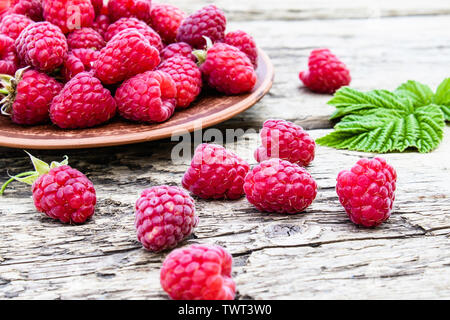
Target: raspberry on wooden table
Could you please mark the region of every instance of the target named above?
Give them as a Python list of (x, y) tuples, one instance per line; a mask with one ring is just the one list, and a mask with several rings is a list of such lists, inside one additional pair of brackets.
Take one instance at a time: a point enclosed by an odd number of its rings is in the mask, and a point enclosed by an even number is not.
[(19, 62), (16, 52), (14, 40), (7, 36), (0, 33), (0, 74), (4, 74), (13, 75), (17, 70)]
[(168, 44), (175, 42), (178, 30), (186, 15), (182, 10), (172, 5), (168, 4), (153, 4), (151, 12), (151, 20), (150, 24), (156, 32), (158, 32), (164, 42)]
[(34, 23), (34, 21), (23, 15), (17, 14), (10, 14), (5, 16), (1, 19), (0, 28), (0, 33), (5, 35), (15, 40), (19, 37), (20, 33), (29, 25)]
[(84, 27), (91, 27), (95, 18), (95, 12), (91, 0), (43, 0), (43, 12), (45, 20), (59, 27), (64, 34), (66, 34), (74, 30)]
[(174, 300), (233, 300), (235, 297), (236, 286), (232, 276), (232, 268), (233, 260), (231, 255), (223, 248), (219, 246), (207, 245), (192, 245), (187, 247), (174, 250), (166, 258), (161, 269), (160, 276), (161, 285), (165, 292)]
[(235, 47), (236, 47), (247, 55), (252, 63), (255, 69), (257, 68), (258, 56), (258, 50), (255, 42), (252, 36), (243, 31), (239, 30), (237, 31), (230, 32), (225, 35), (224, 42)]

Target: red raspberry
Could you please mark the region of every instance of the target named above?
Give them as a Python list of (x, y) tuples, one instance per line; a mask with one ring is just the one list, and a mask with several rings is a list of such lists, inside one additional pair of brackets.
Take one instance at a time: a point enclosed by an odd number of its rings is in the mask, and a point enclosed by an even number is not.
[(37, 69), (44, 72), (52, 72), (64, 62), (68, 51), (68, 47), (65, 36), (62, 33), (58, 27), (48, 22), (39, 22), (28, 26), (24, 29), (16, 40), (15, 44), (19, 58), (26, 64), (31, 65)]
[(343, 86), (349, 85), (351, 81), (351, 77), (348, 69), (336, 56), (331, 53), (329, 49), (318, 49), (312, 51), (309, 60), (309, 70), (300, 72), (300, 78), (304, 85), (314, 92), (323, 93), (333, 93)]
[(83, 72), (78, 74), (67, 83), (59, 94), (54, 98), (50, 108), (50, 117), (53, 123), (59, 127), (65, 129), (86, 128), (95, 126), (109, 121), (116, 114), (116, 103), (109, 90), (105, 89), (97, 78), (93, 77), (90, 73)]
[(13, 40), (17, 39), (21, 32), (29, 25), (35, 22), (23, 15), (15, 14), (11, 14), (6, 16), (1, 20), (0, 27), (0, 33), (1, 33), (13, 39)]
[(104, 84), (113, 84), (121, 82), (133, 76), (155, 68), (160, 62), (159, 53), (157, 49), (149, 43), (143, 35), (134, 29), (127, 29), (120, 32), (110, 40), (104, 48), (100, 52), (100, 54), (94, 65), (95, 74)]
[(93, 6), (95, 13), (96, 16), (100, 15), (102, 12), (104, 6), (103, 1), (104, 0), (91, 0), (91, 2)]
[(83, 27), (91, 27), (95, 18), (95, 12), (91, 0), (43, 0), (43, 11), (45, 20), (59, 27), (64, 34), (66, 34), (76, 29)]
[(68, 81), (78, 74), (85, 71), (90, 71), (92, 68), (94, 63), (99, 56), (100, 52), (95, 50), (87, 49), (79, 48), (81, 49), (75, 49), (71, 51), (65, 61), (61, 72), (64, 77), (66, 81)]
[(181, 56), (176, 56), (164, 61), (157, 69), (169, 74), (176, 83), (177, 91), (177, 101), (176, 108), (187, 108), (197, 97), (200, 94), (202, 86), (202, 76), (197, 64), (186, 58)]
[(200, 68), (208, 84), (213, 88), (228, 95), (234, 95), (249, 92), (254, 88), (257, 80), (257, 75), (251, 62), (245, 54), (235, 47), (222, 43), (217, 43), (208, 50), (206, 56), (206, 61), (202, 64)]
[(295, 214), (303, 211), (312, 204), (317, 194), (317, 184), (310, 174), (303, 168), (297, 165), (284, 160), (276, 159), (271, 159), (261, 163), (254, 168), (245, 178), (244, 190), (248, 200), (260, 211)]
[(155, 4), (152, 6), (151, 17), (151, 22), (150, 24), (156, 32), (158, 32), (162, 39), (167, 45), (176, 41), (177, 32), (181, 24), (186, 16), (185, 12), (178, 8), (172, 5), (168, 4)]
[(187, 247), (174, 250), (166, 258), (161, 269), (160, 278), (162, 287), (173, 300), (234, 300), (235, 296), (235, 284), (232, 278), (232, 268), (233, 260), (231, 255), (223, 248), (219, 246), (205, 245), (192, 245)]
[(213, 43), (224, 40), (226, 25), (226, 18), (224, 12), (216, 7), (215, 5), (208, 5), (186, 18), (178, 29), (177, 38), (177, 42), (185, 42), (198, 49), (202, 49), (205, 47), (206, 43), (204, 36), (210, 38)]
[(120, 115), (126, 119), (141, 122), (163, 122), (169, 119), (175, 111), (176, 97), (177, 92), (175, 83), (167, 73), (160, 71), (149, 71), (138, 75), (126, 81), (117, 89), (115, 97), (117, 102)]
[(7, 35), (0, 34), (0, 74), (5, 74), (12, 75), (16, 72), (19, 62), (16, 53), (14, 42), (14, 40), (6, 36)]
[(52, 78), (45, 74), (34, 70), (30, 70), (24, 71), (23, 69), (18, 71), (15, 78), (9, 78), (11, 91), (5, 99), (2, 109), (6, 114), (10, 114), (13, 122), (22, 125), (33, 125), (42, 123), (49, 120), (49, 108), (53, 99), (62, 89), (62, 85)]
[(134, 17), (138, 19), (148, 23), (150, 21), (151, 5), (152, 0), (109, 0), (108, 5), (108, 10), (111, 21), (116, 21), (121, 18), (125, 18)]
[(89, 49), (98, 50), (102, 49), (106, 44), (103, 38), (98, 32), (91, 28), (82, 28), (74, 31), (67, 35), (67, 42), (70, 50), (81, 48)]
[(350, 171), (346, 170), (340, 172), (337, 178), (336, 192), (350, 219), (353, 223), (367, 227), (373, 227), (379, 225), (389, 219), (393, 206), (395, 195), (397, 175), (395, 169), (391, 166), (382, 158), (376, 158), (372, 159), (360, 159), (354, 167)]
[(182, 42), (177, 42), (179, 43), (174, 43), (167, 46), (160, 53), (162, 62), (163, 61), (169, 59), (176, 55), (180, 55), (189, 59), (196, 63), (197, 59), (192, 53), (193, 49), (192, 48), (189, 44)]
[(199, 219), (195, 212), (194, 200), (184, 191), (178, 187), (164, 186), (159, 186), (144, 190), (136, 203), (135, 223), (138, 239), (147, 250), (157, 252), (172, 249), (192, 234), (194, 229), (198, 224)]
[(262, 146), (255, 151), (255, 159), (259, 162), (272, 158), (279, 158), (303, 166), (309, 165), (314, 159), (316, 143), (303, 128), (290, 122), (283, 120), (267, 120), (264, 124), (260, 134), (262, 142)]
[(243, 196), (243, 189), (244, 179), (249, 170), (249, 164), (238, 156), (221, 146), (212, 144), (200, 144), (196, 150), (191, 165), (186, 172), (183, 178), (182, 183), (183, 187), (200, 197), (206, 199), (220, 199), (225, 198), (234, 200)]
[(95, 30), (105, 39), (107, 30), (110, 24), (110, 20), (108, 16), (103, 14), (102, 15), (98, 15), (94, 21), (92, 28)]
[(239, 30), (238, 31), (230, 32), (225, 35), (224, 43), (225, 43), (238, 48), (240, 50), (246, 54), (252, 63), (255, 69), (257, 68), (258, 50), (256, 44), (254, 40), (250, 35), (243, 31)]
[(163, 47), (161, 39), (159, 35), (149, 26), (145, 23), (137, 19), (133, 18), (122, 18), (117, 21), (109, 26), (105, 36), (106, 41), (110, 41), (115, 35), (124, 30), (132, 28), (135, 29), (145, 37), (149, 42), (153, 46), (160, 51), (161, 51)]
[(26, 16), (30, 18), (31, 20), (36, 21), (42, 21), (43, 19), (43, 13), (42, 0), (12, 0), (11, 3), (10, 13), (21, 14)]

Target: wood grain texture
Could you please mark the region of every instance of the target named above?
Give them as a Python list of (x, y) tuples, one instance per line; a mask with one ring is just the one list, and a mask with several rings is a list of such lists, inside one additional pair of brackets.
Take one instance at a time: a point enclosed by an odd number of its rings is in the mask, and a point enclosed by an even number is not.
[[(382, 155), (399, 171), (398, 190), (393, 215), (389, 221), (376, 229), (359, 228), (350, 222), (339, 203), (334, 189), (336, 176), (340, 170), (351, 167), (360, 158), (375, 155), (318, 147), (316, 159), (308, 169), (317, 181), (320, 189), (317, 200), (302, 214), (291, 216), (258, 213), (244, 198), (238, 201), (196, 201), (200, 224), (194, 235), (185, 243), (213, 243), (225, 246), (234, 256), (234, 272), (240, 299), (279, 299), (374, 298), (379, 299), (450, 298), (450, 184), (449, 179), (450, 129), (447, 125), (444, 140), (436, 151), (428, 154), (408, 153)], [(136, 239), (133, 223), (133, 205), (141, 189), (158, 184), (179, 185), (189, 161), (174, 163), (170, 160), (172, 149), (177, 143), (164, 140), (134, 145), (87, 150), (35, 151), (36, 155), (46, 160), (57, 160), (67, 153), (72, 165), (86, 173), (96, 186), (99, 200), (98, 208), (93, 220), (82, 226), (65, 226), (35, 212), (27, 186), (13, 184), (0, 203), (0, 298), (88, 299), (167, 299), (159, 284), (159, 269), (166, 254), (152, 254), (142, 249)], [(253, 34), (261, 48), (269, 54), (275, 65), (276, 75), (272, 91), (251, 109), (216, 127), (222, 133), (231, 128), (251, 129), (227, 147), (237, 152), (253, 165), (252, 151), (260, 143), (256, 132), (266, 118), (285, 118), (305, 126), (315, 139), (329, 132), (332, 125), (327, 119), (333, 108), (326, 105), (329, 96), (312, 94), (300, 87), (296, 73), (306, 65), (309, 50), (318, 46), (328, 46), (351, 67), (354, 87), (365, 90), (380, 88), (392, 89), (408, 79), (420, 80), (434, 87), (448, 74), (450, 63), (450, 36), (448, 32), (450, 19), (444, 1), (419, 2), (411, 0), (411, 6), (401, 8), (401, 1), (381, 1), (383, 12), (392, 12), (391, 17), (369, 20), (363, 19), (364, 1), (356, 3), (356, 9), (342, 19), (332, 14), (350, 7), (351, 1), (278, 1), (252, 1), (218, 1), (230, 15), (230, 29), (243, 29)], [(0, 174), (6, 178), (6, 167), (11, 174), (28, 170), (30, 165), (23, 152), (0, 147)], [(169, 1), (191, 11), (206, 1)], [(309, 18), (297, 17), (290, 9), (310, 13)], [(412, 9), (418, 15), (409, 16)]]

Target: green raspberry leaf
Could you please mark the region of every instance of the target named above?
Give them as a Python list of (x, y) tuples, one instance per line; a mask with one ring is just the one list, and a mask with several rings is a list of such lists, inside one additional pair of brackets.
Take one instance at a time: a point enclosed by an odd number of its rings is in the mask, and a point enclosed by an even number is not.
[(439, 105), (444, 115), (446, 121), (450, 121), (450, 78), (446, 78), (439, 86), (434, 97), (433, 102), (434, 104)]
[(416, 81), (409, 80), (405, 83), (401, 85), (396, 89), (395, 93), (406, 98), (410, 98), (414, 106), (415, 107), (419, 107), (428, 105), (433, 103), (433, 98), (434, 94), (430, 87)]

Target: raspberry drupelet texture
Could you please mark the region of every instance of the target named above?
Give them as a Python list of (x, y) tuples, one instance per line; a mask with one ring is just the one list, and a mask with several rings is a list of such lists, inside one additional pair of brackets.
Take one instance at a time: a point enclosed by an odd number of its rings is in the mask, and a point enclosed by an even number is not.
[(177, 187), (167, 186), (157, 186), (143, 191), (135, 206), (135, 224), (138, 239), (146, 249), (154, 252), (158, 252), (174, 248), (185, 239), (191, 235), (199, 220), (195, 212), (194, 200), (183, 190)]
[(272, 158), (279, 158), (303, 166), (307, 166), (314, 160), (315, 154), (315, 149), (316, 145), (314, 139), (301, 127), (291, 122), (283, 120), (267, 120), (264, 124), (260, 134), (262, 142), (262, 146), (255, 151), (255, 159), (259, 162)]
[(29, 25), (35, 22), (23, 15), (17, 14), (11, 14), (6, 16), (1, 20), (0, 27), (0, 33), (5, 35), (15, 40), (16, 40), (22, 31)]
[(39, 22), (28, 26), (20, 34), (15, 43), (18, 55), (22, 62), (44, 72), (52, 72), (64, 62), (68, 51), (67, 39), (58, 27), (48, 22)]
[(153, 4), (151, 14), (151, 22), (150, 24), (156, 32), (158, 32), (162, 39), (166, 44), (170, 44), (176, 41), (177, 32), (186, 15), (182, 10), (172, 5), (168, 4)]
[(43, 20), (43, 13), (42, 0), (11, 0), (11, 6), (9, 12), (12, 13), (24, 15), (37, 22)]
[(223, 248), (219, 246), (205, 245), (192, 245), (187, 247), (174, 250), (166, 258), (161, 269), (160, 276), (161, 285), (165, 292), (174, 300), (234, 300), (236, 288), (235, 283), (232, 278), (232, 268), (233, 260), (231, 255)]
[(15, 47), (14, 40), (5, 35), (0, 34), (0, 74), (5, 74), (12, 75), (17, 71), (19, 61), (17, 56)]
[(329, 49), (318, 49), (312, 51), (309, 60), (309, 70), (300, 72), (300, 79), (306, 87), (315, 92), (322, 93), (333, 93), (342, 87), (350, 84), (351, 80), (350, 73), (345, 64), (340, 61), (335, 55), (331, 53)]
[(171, 76), (175, 83), (177, 88), (177, 99), (176, 108), (188, 108), (201, 92), (202, 84), (202, 75), (197, 65), (189, 59), (182, 56), (178, 55), (164, 61), (157, 69), (167, 73)]
[(73, 77), (64, 87), (62, 91), (53, 99), (50, 109), (50, 117), (53, 123), (59, 127), (65, 129), (86, 128), (95, 126), (109, 121), (116, 114), (116, 103), (109, 90), (105, 89), (97, 78), (93, 77), (91, 73), (86, 72), (82, 72)]
[(92, 28), (95, 30), (105, 39), (106, 33), (108, 28), (110, 24), (110, 20), (108, 16), (104, 14), (101, 14), (96, 17), (93, 23)]
[(239, 30), (238, 31), (230, 32), (225, 35), (224, 42), (232, 46), (236, 47), (247, 55), (250, 60), (255, 68), (257, 68), (258, 56), (258, 50), (256, 44), (254, 40), (250, 35), (243, 31)]
[(100, 52), (100, 54), (94, 65), (95, 75), (105, 84), (115, 84), (123, 81), (138, 74), (154, 69), (160, 62), (159, 52), (155, 47), (151, 45), (143, 35), (134, 29), (125, 29), (114, 36)]
[(242, 159), (238, 156), (221, 146), (212, 144), (202, 144), (197, 147), (191, 163), (182, 180), (183, 187), (190, 191), (195, 195), (205, 199), (238, 199), (242, 197), (244, 193), (243, 189), (244, 179), (249, 170), (249, 166), (247, 162)]
[(210, 86), (215, 89), (228, 95), (234, 95), (249, 92), (254, 88), (257, 80), (257, 75), (251, 62), (247, 56), (237, 48), (223, 43), (217, 43), (208, 49), (205, 62), (201, 66), (200, 68), (205, 79)]
[(193, 49), (192, 48), (189, 44), (181, 42), (177, 42), (179, 43), (173, 43), (165, 47), (160, 54), (162, 62), (163, 61), (178, 55), (185, 57), (194, 62), (198, 61), (197, 60), (196, 58), (192, 53)]
[(133, 17), (148, 23), (150, 22), (150, 18), (152, 1), (150, 0), (109, 0), (108, 5), (108, 10), (109, 16), (112, 22), (119, 20), (120, 18), (124, 18)]
[(68, 81), (78, 74), (85, 71), (91, 71), (94, 63), (99, 56), (100, 52), (95, 50), (87, 49), (79, 48), (81, 49), (75, 49), (69, 52), (68, 56), (63, 65), (61, 72), (64, 77), (66, 81)]
[(74, 31), (67, 35), (67, 40), (68, 46), (70, 50), (82, 48), (87, 49), (99, 50), (103, 48), (106, 44), (106, 43), (102, 36), (96, 31), (92, 28), (81, 28)]
[(93, 183), (83, 174), (79, 171), (67, 165), (63, 165), (50, 170), (49, 173), (41, 176), (35, 181), (32, 187), (34, 203), (37, 209), (53, 219), (59, 220), (64, 223), (79, 224), (83, 223), (94, 215), (96, 200), (96, 194)]
[(59, 27), (64, 34), (66, 34), (74, 30), (84, 27), (91, 27), (95, 18), (95, 12), (91, 0), (43, 0), (43, 12), (45, 20)]
[(311, 205), (317, 194), (317, 184), (310, 174), (303, 168), (297, 165), (284, 160), (276, 159), (270, 159), (261, 163), (251, 170), (245, 178), (244, 190), (248, 200), (252, 204), (260, 211), (292, 214), (301, 212)]
[(105, 40), (109, 41), (116, 35), (123, 30), (132, 28), (135, 29), (145, 37), (149, 42), (153, 46), (160, 51), (162, 50), (163, 46), (161, 38), (152, 28), (142, 21), (135, 18), (122, 18), (117, 21), (109, 26), (107, 31), (105, 35)]
[(215, 5), (209, 5), (197, 11), (185, 19), (178, 30), (176, 41), (181, 42), (185, 42), (197, 49), (203, 49), (207, 43), (204, 37), (208, 37), (213, 43), (224, 40), (226, 25), (226, 18), (224, 12), (216, 7)]
[(346, 170), (340, 172), (337, 178), (336, 192), (350, 219), (353, 223), (367, 227), (375, 227), (386, 221), (390, 217), (395, 197), (397, 175), (395, 169), (382, 158), (376, 158), (372, 159), (361, 159), (357, 163), (350, 171)]
[(169, 119), (175, 111), (177, 90), (175, 83), (169, 74), (161, 71), (148, 71), (127, 80), (117, 89), (115, 97), (118, 107), (121, 116), (128, 120), (151, 123), (156, 122), (163, 122)]

